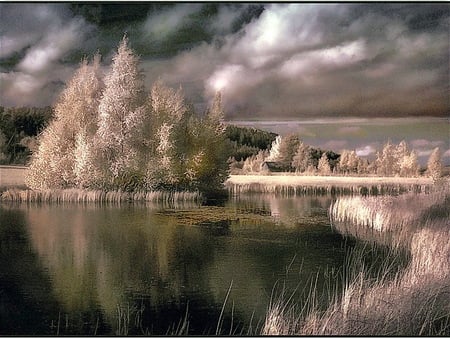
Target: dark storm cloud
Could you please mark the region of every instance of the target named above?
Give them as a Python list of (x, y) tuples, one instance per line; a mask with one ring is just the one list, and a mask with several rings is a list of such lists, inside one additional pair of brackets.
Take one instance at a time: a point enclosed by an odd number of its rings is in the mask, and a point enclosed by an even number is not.
[[(82, 17), (73, 17), (67, 6), (59, 4), (0, 4), (0, 29), (1, 33), (0, 40), (0, 103), (4, 105), (43, 105), (50, 104), (61, 89), (61, 84), (70, 77), (76, 66), (70, 59), (70, 55), (74, 52), (80, 54), (86, 41), (95, 29), (92, 25), (87, 24)], [(79, 56), (77, 63), (81, 60)]]
[(256, 118), (359, 115), (364, 116), (447, 115), (448, 111), (449, 23), (449, 6), (445, 4), (240, 4), (171, 3), (113, 4), (16, 4), (1, 4), (1, 43), (0, 47), (1, 87), (1, 105), (27, 104), (31, 105), (51, 103), (60, 86), (72, 73), (82, 56), (100, 50), (107, 64), (125, 31), (129, 37), (132, 47), (141, 57), (148, 85), (159, 77), (172, 86), (182, 85), (190, 99), (199, 104), (206, 103), (217, 89), (222, 90), (228, 118), (252, 117)]
[[(286, 5), (269, 6), (259, 19), (246, 27), (244, 36), (232, 44), (228, 63), (219, 67), (210, 79), (211, 86), (225, 86), (224, 93), (229, 92), (237, 114), (262, 112), (269, 116), (275, 114), (295, 116), (336, 115), (366, 115), (371, 116), (415, 114), (447, 114), (448, 91), (448, 6), (416, 6), (364, 5)], [(410, 23), (416, 21), (424, 7), (431, 18), (421, 29), (416, 24), (414, 30), (409, 29)]]

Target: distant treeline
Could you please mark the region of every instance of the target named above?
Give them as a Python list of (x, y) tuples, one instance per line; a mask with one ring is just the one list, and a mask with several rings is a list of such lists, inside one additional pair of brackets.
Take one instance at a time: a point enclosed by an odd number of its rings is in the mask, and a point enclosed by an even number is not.
[(253, 128), (240, 127), (232, 125), (228, 125), (225, 133), (226, 137), (230, 140), (232, 149), (232, 157), (237, 161), (245, 160), (247, 158), (251, 156), (257, 155), (260, 150), (269, 150), (273, 142), (276, 138), (277, 134)]
[(46, 127), (53, 116), (53, 111), (51, 107), (17, 107), (11, 108), (0, 106), (0, 164), (26, 164), (30, 158), (31, 152), (36, 148), (36, 136)]

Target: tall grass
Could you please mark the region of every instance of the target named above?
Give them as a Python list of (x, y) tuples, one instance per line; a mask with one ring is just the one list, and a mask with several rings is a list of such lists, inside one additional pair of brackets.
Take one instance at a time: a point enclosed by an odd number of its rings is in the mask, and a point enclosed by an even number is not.
[(159, 191), (137, 192), (107, 191), (95, 190), (71, 189), (32, 190), (10, 189), (1, 194), (1, 201), (36, 203), (104, 203), (117, 204), (133, 202), (160, 202), (173, 203), (182, 201), (189, 202), (198, 202), (202, 200), (202, 196), (199, 192), (179, 191)]
[(285, 311), (280, 311), (280, 305), (272, 306), (268, 312), (262, 333), (267, 334), (347, 335), (450, 335), (450, 190), (448, 186), (431, 193), (418, 195), (411, 194), (394, 197), (341, 197), (330, 208), (330, 217), (334, 227), (340, 232), (378, 244), (388, 244), (391, 248), (391, 254), (400, 256), (404, 250), (408, 251), (410, 257), (405, 268), (399, 271), (392, 265), (384, 265), (375, 278), (358, 266), (362, 258), (348, 263), (342, 293), (337, 293), (328, 308), (324, 310), (315, 305), (309, 305), (307, 309), (299, 312), (295, 316)]
[(385, 194), (394, 195), (409, 192), (413, 192), (418, 193), (427, 192), (431, 189), (429, 185), (411, 184), (407, 185), (403, 184), (380, 184), (374, 185), (370, 184), (364, 185), (356, 185), (352, 184), (344, 185), (325, 184), (317, 185), (313, 184), (309, 185), (272, 184), (257, 183), (251, 182), (253, 183), (227, 183), (226, 187), (231, 195), (237, 196), (241, 194), (250, 193), (265, 193), (285, 196), (306, 195), (330, 195), (334, 196), (347, 195), (387, 195)]

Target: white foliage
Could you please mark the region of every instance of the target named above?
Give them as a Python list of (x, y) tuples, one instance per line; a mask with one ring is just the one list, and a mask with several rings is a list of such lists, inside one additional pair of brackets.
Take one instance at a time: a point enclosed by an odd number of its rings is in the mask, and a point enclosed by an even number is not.
[(85, 60), (82, 61), (81, 65), (73, 77), (69, 82), (66, 89), (62, 93), (58, 103), (55, 108), (55, 114), (58, 119), (66, 120), (76, 130), (86, 127), (96, 122), (98, 103), (103, 85), (100, 79), (100, 74), (99, 55), (96, 55), (91, 65)]
[(244, 173), (257, 173), (261, 171), (262, 170), (262, 166), (266, 160), (267, 156), (267, 151), (261, 150), (257, 153), (258, 154), (248, 157), (244, 162), (243, 167), (242, 169)]
[(181, 88), (177, 91), (164, 85), (160, 79), (153, 84), (151, 91), (150, 99), (151, 107), (153, 113), (157, 121), (160, 121), (160, 123), (170, 121), (174, 123), (178, 122), (182, 119), (185, 114), (187, 110), (184, 101), (184, 96)]
[(270, 150), (269, 155), (266, 159), (266, 161), (273, 162), (275, 162), (279, 160), (280, 154), (280, 147), (282, 140), (282, 136), (280, 135), (278, 135), (272, 143)]
[(214, 130), (216, 134), (220, 135), (224, 133), (226, 129), (226, 126), (224, 122), (224, 118), (225, 116), (222, 104), (221, 93), (217, 92), (214, 99), (211, 109), (209, 110), (208, 117), (209, 121), (212, 123)]
[(384, 146), (381, 152), (377, 152), (376, 166), (377, 168), (377, 174), (381, 176), (393, 176), (395, 172), (395, 167), (397, 162), (396, 151), (396, 147), (391, 142), (387, 142)]
[(436, 147), (431, 153), (427, 163), (427, 170), (426, 172), (427, 176), (432, 177), (434, 181), (435, 180), (436, 180), (442, 176), (442, 167), (440, 151), (439, 147)]
[(400, 162), (400, 176), (407, 177), (417, 177), (419, 174), (419, 167), (417, 153), (416, 155), (415, 151), (412, 151), (408, 154), (404, 154)]
[(331, 169), (328, 158), (325, 152), (324, 152), (319, 160), (318, 165), (318, 170), (321, 175), (330, 175), (331, 173)]
[(302, 142), (300, 141), (295, 154), (292, 161), (292, 167), (294, 167), (297, 172), (313, 171), (311, 167), (310, 147)]
[(75, 152), (78, 135), (83, 129), (91, 134), (95, 133), (96, 123), (97, 107), (102, 85), (99, 75), (99, 59), (97, 56), (91, 66), (84, 60), (62, 93), (55, 107), (55, 118), (39, 137), (39, 146), (32, 159), (27, 180), (30, 187), (39, 189), (50, 188), (59, 188), (73, 186), (76, 180), (76, 173), (75, 166), (77, 153)]
[(205, 160), (205, 153), (204, 149), (201, 149), (195, 153), (191, 160), (188, 164), (185, 174), (188, 180), (195, 182), (198, 180), (199, 173), (202, 167), (203, 167), (203, 163)]
[(171, 132), (173, 128), (173, 124), (163, 123), (159, 130), (157, 134), (159, 142), (157, 149), (158, 153), (164, 156), (168, 154), (168, 153), (173, 147), (173, 145), (170, 139), (171, 137)]
[(84, 129), (77, 134), (75, 147), (74, 154), (75, 161), (73, 170), (74, 172), (76, 185), (81, 188), (89, 187), (95, 179), (97, 175), (94, 163), (93, 143), (93, 139), (89, 137), (87, 132)]
[(98, 138), (100, 147), (105, 161), (110, 167), (113, 177), (117, 177), (130, 169), (136, 169), (137, 153), (135, 146), (136, 140), (141, 136), (140, 129), (136, 128), (143, 114), (143, 96), (144, 88), (142, 75), (138, 67), (139, 59), (128, 46), (128, 39), (124, 37), (113, 60), (111, 68), (105, 79), (105, 89), (101, 98), (99, 106), (99, 117)]
[(356, 173), (358, 170), (359, 158), (354, 150), (353, 151), (347, 150), (343, 150), (343, 151), (340, 157), (339, 166), (340, 170), (344, 173)]

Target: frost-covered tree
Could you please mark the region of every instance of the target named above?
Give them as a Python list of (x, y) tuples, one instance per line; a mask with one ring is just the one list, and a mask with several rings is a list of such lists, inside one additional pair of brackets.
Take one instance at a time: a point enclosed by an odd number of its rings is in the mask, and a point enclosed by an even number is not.
[(417, 155), (415, 151), (411, 151), (411, 152), (404, 154), (401, 159), (400, 164), (400, 173), (399, 171), (400, 176), (405, 177), (415, 177), (419, 176), (419, 168), (418, 159)]
[(107, 186), (115, 186), (128, 179), (139, 170), (138, 165), (138, 153), (137, 146), (142, 140), (141, 123), (145, 116), (145, 112), (143, 108), (144, 100), (144, 86), (142, 73), (139, 69), (139, 59), (128, 46), (128, 39), (124, 36), (115, 55), (110, 70), (105, 79), (105, 88), (99, 104), (99, 115), (97, 137), (100, 153), (99, 162), (103, 169), (103, 179)]
[(357, 169), (357, 173), (361, 175), (362, 174), (369, 174), (370, 172), (370, 165), (368, 160), (360, 157), (358, 157)]
[(186, 151), (189, 146), (189, 142), (187, 139), (187, 131), (189, 118), (188, 111), (181, 88), (177, 91), (164, 85), (161, 80), (157, 80), (152, 87), (147, 105), (147, 112), (145, 130), (146, 140), (145, 140), (148, 150), (148, 154), (146, 160), (146, 181), (149, 187), (154, 188), (175, 186), (183, 183), (186, 163)]
[(74, 142), (77, 133), (81, 130), (85, 130), (89, 135), (93, 135), (97, 128), (98, 106), (103, 87), (103, 83), (101, 79), (100, 62), (100, 55), (96, 53), (91, 64), (85, 59), (82, 61), (80, 66), (73, 77), (69, 82), (66, 88), (62, 93), (55, 108), (55, 118), (61, 121), (64, 125), (66, 129), (67, 135)]
[(73, 148), (69, 146), (64, 133), (64, 125), (54, 120), (44, 131), (40, 136), (39, 147), (37, 152), (33, 155), (26, 178), (26, 184), (33, 189), (65, 188), (74, 183), (73, 164), (74, 164), (73, 153)]
[(159, 80), (153, 85), (149, 97), (145, 100), (143, 77), (139, 67), (139, 59), (128, 46), (128, 40), (124, 36), (103, 83), (100, 77), (99, 57), (95, 57), (92, 65), (84, 61), (61, 95), (55, 109), (55, 118), (40, 136), (38, 149), (33, 156), (27, 180), (31, 188), (62, 188), (71, 187), (133, 190), (140, 189), (162, 189), (167, 190), (198, 189), (207, 194), (222, 187), (228, 175), (228, 160), (230, 147), (225, 136), (224, 112), (220, 93), (216, 94), (211, 107), (203, 118), (198, 118), (191, 107), (186, 104), (181, 88), (177, 91), (167, 87)]
[(325, 152), (324, 152), (319, 160), (318, 164), (318, 168), (317, 168), (320, 175), (330, 175), (331, 173), (331, 169), (329, 161), (327, 156)]
[(278, 135), (272, 143), (268, 157), (267, 156), (266, 161), (272, 162), (276, 162), (279, 160), (280, 154), (280, 147), (282, 139), (282, 135)]
[(395, 153), (395, 159), (393, 165), (393, 174), (396, 175), (401, 175), (401, 167), (403, 161), (404, 163), (405, 158), (408, 158), (410, 154), (407, 144), (405, 140), (403, 140), (396, 146)]
[(295, 170), (297, 172), (306, 172), (309, 167), (309, 170), (312, 163), (310, 153), (310, 147), (302, 142), (303, 141), (299, 141), (295, 154), (292, 159), (291, 165)]
[(432, 152), (427, 162), (427, 166), (426, 175), (432, 178), (434, 182), (435, 181), (439, 179), (442, 175), (442, 165), (440, 151), (439, 147), (436, 147)]
[(89, 188), (93, 187), (97, 185), (96, 178), (100, 175), (98, 167), (96, 166), (95, 157), (95, 150), (93, 142), (94, 140), (93, 136), (89, 134), (86, 129), (83, 129), (77, 134), (74, 152), (75, 160), (74, 166), (73, 170), (75, 175), (75, 183), (77, 187), (82, 188)]
[(79, 133), (85, 133), (91, 137), (95, 131), (98, 101), (102, 87), (99, 71), (99, 56), (96, 56), (91, 64), (84, 60), (61, 94), (54, 108), (55, 117), (44, 132), (40, 135), (38, 149), (33, 155), (28, 172), (27, 181), (30, 187), (42, 189), (47, 188), (59, 188), (75, 186), (77, 178), (75, 168), (77, 160), (77, 154), (75, 154), (76, 142)]
[(289, 134), (282, 138), (280, 143), (279, 152), (278, 163), (287, 170), (291, 170), (291, 165), (294, 157), (297, 152), (300, 141), (299, 136), (295, 134)]
[(345, 174), (357, 173), (358, 172), (358, 168), (359, 158), (354, 150), (353, 151), (347, 150), (343, 150), (340, 157), (339, 164), (340, 171)]
[(226, 126), (224, 121), (225, 115), (222, 104), (222, 98), (221, 93), (219, 90), (215, 95), (212, 105), (207, 115), (210, 124), (216, 128), (215, 132), (219, 135), (223, 135), (226, 129)]
[(264, 163), (268, 155), (268, 151), (266, 150), (259, 150), (258, 154), (248, 157), (244, 162), (242, 170), (245, 173), (257, 173), (261, 172), (262, 168), (262, 166)]
[(377, 174), (380, 176), (393, 176), (395, 172), (395, 167), (397, 162), (396, 147), (395, 145), (388, 141), (384, 146), (381, 152), (377, 152), (376, 165)]

